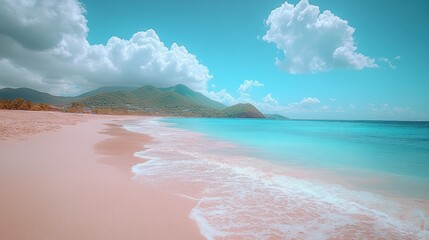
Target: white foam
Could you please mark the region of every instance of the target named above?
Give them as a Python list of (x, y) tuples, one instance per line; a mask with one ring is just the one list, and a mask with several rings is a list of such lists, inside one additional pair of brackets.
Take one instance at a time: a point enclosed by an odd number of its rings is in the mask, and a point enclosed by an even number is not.
[(195, 220), (199, 228), (201, 233), (206, 239), (211, 240), (215, 239), (218, 237), (224, 237), (227, 235), (226, 234), (218, 230), (209, 224), (207, 220), (202, 213), (199, 208), (199, 203), (195, 208), (194, 207), (189, 215), (191, 219)]
[[(428, 213), (412, 206), (386, 199), (378, 195), (366, 192), (358, 192), (344, 187), (291, 176), (292, 169), (277, 165), (270, 165), (248, 156), (237, 154), (226, 155), (217, 152), (221, 149), (228, 152), (234, 152), (237, 147), (225, 142), (210, 140), (200, 134), (170, 127), (165, 123), (155, 120), (144, 120), (139, 123), (123, 126), (128, 130), (151, 135), (154, 139), (147, 150), (135, 153), (135, 156), (150, 160), (133, 166), (132, 170), (138, 180), (173, 186), (178, 194), (199, 201), (189, 216), (196, 221), (201, 232), (207, 239), (225, 238), (230, 239), (266, 239), (271, 237), (309, 239), (347, 238), (352, 231), (354, 238), (391, 239), (429, 239)], [(196, 192), (188, 192), (190, 189), (203, 189)], [(188, 186), (200, 186), (194, 188)]]

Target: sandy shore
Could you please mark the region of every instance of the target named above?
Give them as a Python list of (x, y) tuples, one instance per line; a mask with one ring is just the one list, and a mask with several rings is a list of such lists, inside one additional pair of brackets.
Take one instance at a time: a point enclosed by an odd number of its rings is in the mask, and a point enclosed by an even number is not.
[(137, 183), (131, 179), (130, 167), (141, 160), (133, 157), (133, 152), (144, 149), (144, 143), (151, 140), (148, 136), (129, 132), (120, 128), (116, 120), (128, 118), (115, 116), (100, 116), (43, 112), (0, 111), (0, 198), (0, 239), (104, 239), (202, 239), (197, 226), (188, 216), (195, 203), (191, 200), (172, 195)]

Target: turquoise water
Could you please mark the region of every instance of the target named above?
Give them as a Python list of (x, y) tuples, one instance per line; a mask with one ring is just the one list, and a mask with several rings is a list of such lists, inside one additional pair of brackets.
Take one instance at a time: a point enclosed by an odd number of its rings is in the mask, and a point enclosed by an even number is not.
[[(256, 154), (258, 153), (266, 159), (270, 159), (279, 163), (291, 164), (318, 168), (322, 167), (334, 170), (371, 170), (375, 174), (383, 173), (401, 177), (418, 182), (424, 187), (429, 185), (423, 183), (429, 183), (429, 122), (397, 122), (375, 121), (312, 121), (292, 120), (288, 121), (245, 119), (177, 119), (164, 119), (164, 121), (176, 127), (204, 133), (212, 137), (235, 142), (256, 149)], [(403, 189), (408, 191), (414, 190), (416, 195), (422, 195), (429, 196), (429, 187), (421, 190), (417, 185), (414, 189)]]
[(134, 155), (145, 160), (133, 167), (134, 179), (186, 198), (196, 203), (188, 216), (197, 223), (202, 235), (207, 239), (382, 239), (390, 240), (429, 239), (429, 161), (429, 123), (419, 122), (367, 122), (345, 121), (278, 121), (247, 119), (170, 119), (146, 118), (123, 125), (127, 130), (151, 135), (154, 140)]

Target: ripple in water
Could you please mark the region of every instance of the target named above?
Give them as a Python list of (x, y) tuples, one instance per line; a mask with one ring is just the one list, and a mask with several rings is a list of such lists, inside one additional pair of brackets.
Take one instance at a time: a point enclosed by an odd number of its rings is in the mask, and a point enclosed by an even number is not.
[(397, 201), (373, 193), (357, 191), (305, 177), (310, 174), (296, 169), (253, 158), (249, 155), (247, 150), (233, 144), (206, 138), (204, 135), (170, 127), (165, 123), (152, 119), (123, 126), (128, 130), (151, 135), (154, 139), (148, 150), (137, 152), (136, 156), (149, 160), (133, 167), (135, 178), (142, 182), (160, 185), (166, 190), (195, 200), (196, 204), (189, 216), (196, 221), (201, 232), (207, 239), (386, 239), (429, 239), (429, 221), (428, 212), (406, 201)]

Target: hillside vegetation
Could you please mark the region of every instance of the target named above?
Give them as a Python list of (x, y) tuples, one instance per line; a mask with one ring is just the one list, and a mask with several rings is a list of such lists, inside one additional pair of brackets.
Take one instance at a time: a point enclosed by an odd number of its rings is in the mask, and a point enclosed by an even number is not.
[(232, 106), (222, 110), (222, 113), (224, 117), (231, 118), (265, 118), (263, 114), (251, 104), (238, 104), (233, 106)]
[(75, 97), (60, 97), (26, 88), (12, 89), (10, 88), (0, 89), (1, 108), (10, 109), (39, 109), (40, 103), (52, 105), (56, 109), (71, 112), (82, 112), (106, 114), (126, 114), (147, 115), (170, 116), (197, 117), (215, 117), (238, 118), (263, 118), (265, 117), (257, 108), (250, 104), (239, 104), (229, 107), (208, 98), (202, 94), (194, 91), (183, 85), (180, 84), (172, 87), (162, 88), (158, 88), (149, 85), (138, 88), (122, 87), (105, 87), (94, 90)]
[(45, 103), (34, 103), (28, 100), (25, 100), (21, 98), (17, 98), (17, 99), (10, 100), (6, 100), (0, 99), (0, 109), (15, 110), (21, 110), (40, 111), (44, 111), (53, 110), (51, 106)]
[(182, 94), (178, 93), (171, 88), (160, 89), (152, 86), (143, 86), (143, 87), (130, 91), (121, 91), (96, 95), (79, 101), (82, 104), (90, 108), (99, 109), (112, 109), (116, 110), (125, 109), (132, 112), (140, 112), (152, 115), (167, 115), (193, 117), (209, 117), (219, 115), (218, 111), (212, 107), (212, 103), (209, 101), (198, 101), (197, 99), (190, 97), (182, 92)]
[(286, 117), (279, 114), (264, 114), (264, 115), (266, 119), (275, 120), (288, 120), (290, 119)]
[(28, 88), (15, 88), (17, 89), (9, 88), (2, 88), (4, 89), (0, 89), (0, 99), (5, 100), (12, 100), (20, 98), (35, 103), (43, 103), (55, 105), (68, 104), (72, 103), (72, 102), (77, 100), (79, 98), (71, 97), (66, 97), (54, 96), (50, 94), (38, 91)]

